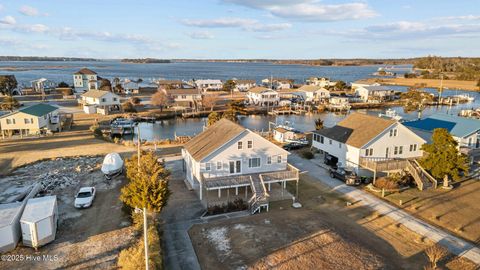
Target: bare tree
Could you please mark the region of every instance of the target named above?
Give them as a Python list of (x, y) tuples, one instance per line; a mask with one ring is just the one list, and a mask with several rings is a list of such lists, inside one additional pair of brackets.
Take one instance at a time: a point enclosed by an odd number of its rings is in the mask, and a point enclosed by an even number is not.
[(164, 91), (160, 90), (158, 90), (151, 98), (151, 104), (154, 106), (159, 106), (161, 110), (162, 112), (163, 110), (163, 108), (167, 106), (171, 103), (171, 99), (169, 97)]
[(217, 99), (218, 99), (217, 95), (211, 94), (205, 94), (202, 99), (202, 103), (203, 107), (208, 108), (210, 108), (210, 111), (213, 111), (213, 109), (216, 104)]
[(448, 250), (440, 245), (438, 244), (436, 244), (429, 247), (425, 250), (426, 255), (428, 258), (431, 264), (432, 269), (436, 269), (437, 267), (437, 263), (446, 256), (448, 255)]

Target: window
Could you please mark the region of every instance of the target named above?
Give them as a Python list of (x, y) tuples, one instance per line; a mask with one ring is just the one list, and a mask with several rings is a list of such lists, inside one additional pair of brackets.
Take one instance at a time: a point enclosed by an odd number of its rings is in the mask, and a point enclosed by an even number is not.
[(413, 150), (413, 145), (410, 145), (409, 147), (409, 151), (412, 152)]
[(237, 144), (238, 149), (241, 150), (243, 147), (243, 142), (241, 141), (240, 140)]
[(206, 171), (210, 171), (211, 169), (211, 163), (206, 163), (205, 167), (206, 169)]
[(393, 130), (391, 129), (389, 133), (389, 136), (392, 137), (393, 135)]
[(394, 148), (394, 155), (397, 155), (398, 153), (398, 148), (396, 145)]
[(416, 151), (417, 149), (417, 144), (414, 144), (414, 149), (412, 150)]
[(117, 101), (117, 98), (115, 97), (114, 96), (113, 101)]
[(30, 124), (30, 119), (25, 118), (24, 121), (25, 124)]
[(410, 144), (409, 151), (412, 152), (417, 150), (417, 144), (412, 144), (411, 146)]
[(217, 162), (217, 170), (221, 170), (222, 168), (222, 162)]
[(391, 129), (390, 132), (390, 137), (395, 136), (397, 136), (397, 129)]
[(397, 129), (394, 129), (394, 136), (397, 136)]
[(278, 156), (277, 157), (277, 163), (282, 163), (282, 156), (280, 155)]
[(253, 141), (248, 141), (247, 144), (247, 148), (249, 149), (253, 148)]
[(472, 140), (471, 136), (468, 140), (468, 146), (470, 147), (472, 144)]
[(272, 164), (272, 158), (273, 157), (269, 156), (267, 158), (267, 164)]
[(399, 149), (399, 154), (402, 154), (403, 152), (403, 146), (400, 146)]
[(320, 136), (320, 143), (323, 144), (324, 144), (324, 137), (322, 136)]
[(182, 95), (181, 97), (182, 99), (186, 99), (188, 97), (186, 95)]
[(365, 156), (372, 156), (373, 154), (373, 149), (366, 149), (365, 152)]
[(260, 158), (256, 157), (258, 158), (250, 158), (249, 161), (249, 167), (252, 168), (260, 167)]
[(329, 140), (329, 144), (331, 145), (332, 144), (332, 140), (330, 138)]
[(340, 149), (342, 147), (342, 143), (338, 142), (340, 143), (338, 144)]
[(16, 120), (14, 119), (12, 119), (12, 123), (15, 124), (16, 124)]
[(104, 98), (101, 99), (102, 102), (106, 102), (106, 99)]

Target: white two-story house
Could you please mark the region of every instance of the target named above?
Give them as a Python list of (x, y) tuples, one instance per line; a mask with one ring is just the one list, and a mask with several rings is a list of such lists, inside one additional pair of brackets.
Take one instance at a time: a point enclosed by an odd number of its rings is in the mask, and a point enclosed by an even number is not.
[(247, 94), (247, 97), (250, 104), (261, 106), (273, 105), (277, 105), (279, 103), (280, 99), (279, 94), (277, 91), (263, 87), (254, 87), (249, 90)]
[(401, 159), (407, 159), (420, 157), (424, 154), (420, 148), (426, 142), (425, 140), (397, 121), (359, 113), (352, 113), (333, 127), (314, 131), (312, 146), (313, 147), (338, 160), (337, 166), (353, 168), (359, 173), (363, 172), (361, 166), (361, 159), (376, 160)]
[(324, 87), (313, 85), (304, 85), (299, 88), (296, 91), (300, 93), (304, 96), (304, 100), (307, 102), (312, 102), (310, 103), (319, 102), (326, 102), (330, 97), (330, 91), (324, 88)]
[(312, 77), (306, 80), (306, 82), (307, 85), (312, 85), (319, 86), (324, 88), (334, 86), (336, 85), (336, 82), (331, 82), (328, 78), (322, 77)]
[(285, 89), (289, 89), (293, 88), (294, 79), (280, 78), (267, 78), (262, 80), (262, 84), (263, 86), (271, 88), (277, 90)]
[(81, 95), (79, 102), (83, 107), (84, 112), (88, 114), (97, 113), (106, 115), (115, 112), (119, 112), (121, 108), (120, 107), (120, 96), (109, 91), (95, 90), (89, 90), (89, 91)]
[(89, 90), (97, 90), (99, 87), (99, 82), (98, 84), (99, 79), (97, 73), (87, 68), (84, 68), (73, 74), (74, 88), (76, 93), (81, 93), (85, 92)]
[(61, 127), (59, 116), (59, 107), (41, 103), (23, 108), (8, 114), (0, 116), (0, 126), (2, 137), (19, 134), (20, 136), (37, 135), (44, 131), (60, 131)]
[[(222, 191), (230, 196), (240, 196), (249, 200), (252, 194), (257, 197), (266, 196), (274, 187), (274, 183), (280, 183), (284, 189), (286, 181), (298, 181), (298, 170), (287, 163), (288, 152), (259, 135), (241, 126), (226, 119), (221, 119), (188, 142), (182, 151), (187, 181), (198, 193), (201, 200), (207, 199), (207, 196), (220, 198)], [(208, 194), (213, 192), (214, 196)]]
[(246, 80), (234, 79), (233, 81), (235, 82), (235, 86), (234, 90), (236, 91), (245, 92), (256, 86), (256, 81), (254, 80)]
[(356, 96), (357, 96), (364, 102), (376, 103), (386, 101), (390, 101), (394, 99), (395, 95), (395, 91), (387, 87), (383, 86), (376, 85), (373, 85), (369, 86), (357, 86), (354, 91), (355, 91)]
[(223, 83), (221, 80), (213, 79), (207, 79), (205, 80), (195, 80), (194, 84), (196, 88), (200, 89), (203, 91), (219, 91), (223, 89)]
[(174, 107), (175, 106), (186, 108), (197, 108), (201, 105), (202, 99), (203, 94), (202, 96), (201, 90), (197, 89), (161, 89), (170, 99), (173, 103)]

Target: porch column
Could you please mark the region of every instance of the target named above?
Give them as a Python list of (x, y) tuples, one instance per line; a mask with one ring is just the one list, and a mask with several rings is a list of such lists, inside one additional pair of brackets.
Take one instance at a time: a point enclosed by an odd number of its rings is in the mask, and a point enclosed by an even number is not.
[(20, 137), (23, 138), (23, 129), (20, 129)]
[(230, 188), (227, 188), (227, 204), (230, 200), (229, 193)]
[(2, 139), (5, 139), (5, 132), (6, 131), (2, 130)]
[(271, 191), (271, 183), (268, 183), (268, 191)]
[(238, 187), (236, 187), (235, 190), (235, 194), (237, 197), (238, 193)]
[(218, 198), (221, 198), (221, 189), (218, 189)]
[(248, 195), (248, 186), (245, 186), (245, 198), (247, 201)]
[(297, 178), (296, 183), (296, 198), (298, 201), (298, 181), (299, 181)]
[[(203, 196), (202, 192), (203, 194), (203, 185), (201, 181), (200, 183), (200, 197), (199, 195), (201, 202), (202, 200)], [(207, 192), (208, 194), (208, 191)]]

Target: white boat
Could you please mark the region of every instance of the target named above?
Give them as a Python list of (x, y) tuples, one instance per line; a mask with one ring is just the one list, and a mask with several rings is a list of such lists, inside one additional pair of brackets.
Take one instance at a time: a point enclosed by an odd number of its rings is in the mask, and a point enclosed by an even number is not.
[(474, 97), (467, 94), (458, 94), (460, 95), (456, 95), (453, 97), (459, 98), (461, 100), (466, 100), (470, 102), (472, 102), (476, 99)]
[(118, 153), (110, 153), (105, 156), (101, 169), (107, 179), (111, 179), (111, 177), (117, 174), (119, 174), (123, 172), (123, 167), (124, 163), (122, 159)]
[(122, 134), (120, 135), (128, 134), (132, 134), (134, 130), (135, 124), (135, 123), (132, 119), (118, 118), (111, 122), (111, 128), (112, 134)]
[(398, 114), (395, 110), (391, 109), (388, 109), (384, 112), (386, 113), (379, 113), (378, 117), (383, 117), (388, 118), (399, 121), (402, 120), (402, 116), (398, 115)]

